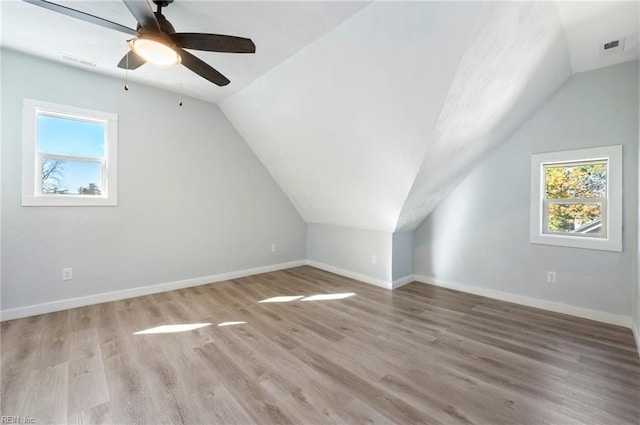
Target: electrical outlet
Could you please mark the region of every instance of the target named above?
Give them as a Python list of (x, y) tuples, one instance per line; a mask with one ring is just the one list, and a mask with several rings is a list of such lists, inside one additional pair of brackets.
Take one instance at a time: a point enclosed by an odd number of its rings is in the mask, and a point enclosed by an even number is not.
[(378, 260), (377, 255), (372, 255), (371, 259), (371, 263), (373, 264), (377, 264)]
[(277, 252), (277, 244), (272, 244), (271, 247), (271, 252), (273, 253)]
[(547, 282), (550, 283), (556, 283), (556, 272), (554, 271), (547, 271)]
[(72, 268), (64, 268), (62, 271), (62, 279), (65, 280), (72, 280), (73, 276), (72, 275)]

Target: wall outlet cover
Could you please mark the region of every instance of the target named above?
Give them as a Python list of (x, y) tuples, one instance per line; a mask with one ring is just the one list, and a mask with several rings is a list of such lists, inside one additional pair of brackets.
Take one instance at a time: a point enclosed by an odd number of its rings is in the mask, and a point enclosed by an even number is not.
[(72, 272), (72, 268), (63, 268), (62, 273), (62, 279), (65, 280), (72, 280), (73, 277)]

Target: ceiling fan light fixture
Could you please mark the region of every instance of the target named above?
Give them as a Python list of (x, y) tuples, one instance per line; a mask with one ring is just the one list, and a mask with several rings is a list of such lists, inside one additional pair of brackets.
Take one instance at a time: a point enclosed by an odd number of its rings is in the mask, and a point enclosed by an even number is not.
[(129, 41), (129, 45), (134, 52), (148, 62), (160, 65), (173, 65), (181, 62), (181, 58), (175, 50), (157, 38), (142, 35)]
[(190, 53), (189, 50), (230, 53), (255, 53), (256, 47), (251, 39), (226, 35), (195, 32), (176, 32), (173, 26), (162, 13), (162, 9), (175, 0), (152, 0), (157, 7), (155, 13), (147, 0), (122, 0), (136, 22), (135, 30), (112, 21), (48, 0), (22, 0), (28, 3), (79, 20), (113, 30), (119, 31), (135, 38), (127, 41), (129, 49), (117, 64), (119, 69), (134, 70), (149, 62), (162, 65), (182, 64), (188, 69), (206, 80), (220, 87), (228, 85), (231, 81), (217, 70), (196, 56)]

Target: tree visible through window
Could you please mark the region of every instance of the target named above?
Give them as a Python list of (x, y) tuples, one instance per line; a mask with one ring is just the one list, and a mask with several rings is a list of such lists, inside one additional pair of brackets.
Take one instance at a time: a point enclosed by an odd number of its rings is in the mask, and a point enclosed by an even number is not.
[(533, 243), (570, 247), (615, 251), (622, 251), (622, 145), (610, 146), (531, 154), (531, 192), (529, 240)]
[(601, 232), (602, 226), (603, 203), (607, 197), (606, 191), (607, 185), (607, 165), (605, 161), (591, 163), (557, 164), (545, 166), (545, 193), (547, 201), (547, 232), (556, 233), (568, 233), (597, 234)]
[(103, 122), (88, 121), (66, 117), (41, 114), (38, 118), (38, 149), (42, 165), (41, 188), (43, 195), (85, 195), (98, 196), (102, 194), (103, 168), (105, 153), (104, 145), (105, 139), (105, 126)]
[(80, 205), (84, 206), (117, 205), (117, 115), (110, 113), (28, 99), (25, 98), (23, 111), (22, 204), (30, 206), (61, 206)]

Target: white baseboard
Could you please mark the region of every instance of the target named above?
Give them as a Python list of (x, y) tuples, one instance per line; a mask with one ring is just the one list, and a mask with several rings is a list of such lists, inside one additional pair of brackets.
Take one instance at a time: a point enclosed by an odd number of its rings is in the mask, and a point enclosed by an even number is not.
[(386, 289), (396, 289), (414, 281), (414, 275), (409, 275), (394, 281), (386, 281), (365, 275), (312, 260), (307, 260), (306, 264), (319, 269), (323, 270), (356, 280)]
[(395, 289), (414, 281), (425, 283), (500, 300), (589, 319), (606, 323), (632, 328), (638, 350), (640, 354), (640, 331), (630, 317), (524, 296), (491, 289), (449, 282), (422, 275), (409, 275), (391, 282), (382, 280), (354, 272), (311, 260), (300, 260), (291, 262), (283, 263), (243, 270), (164, 283), (56, 301), (4, 310), (0, 311), (0, 321), (10, 320), (80, 307), (107, 302), (131, 298), (179, 289), (230, 280), (253, 275), (307, 265), (376, 286), (386, 289)]
[(407, 284), (412, 282), (415, 281), (415, 275), (409, 275), (402, 278), (393, 281), (392, 284), (392, 289), (396, 289)]
[(632, 321), (630, 317), (565, 304), (531, 297), (514, 294), (497, 290), (444, 281), (428, 276), (416, 275), (414, 280), (424, 283), (468, 293), (537, 308), (584, 318), (605, 323), (631, 328), (632, 326)]
[(307, 260), (306, 264), (316, 268), (340, 275), (346, 277), (354, 279), (362, 282), (371, 284), (382, 288), (389, 289), (393, 289), (393, 283), (390, 281), (386, 281), (375, 278), (358, 273), (343, 269), (319, 262), (312, 260)]
[(10, 320), (69, 309), (107, 302), (120, 300), (179, 289), (224, 281), (264, 273), (301, 266), (306, 264), (305, 260), (289, 262), (231, 272), (176, 281), (98, 294), (21, 307), (4, 310), (0, 311), (0, 321)]
[(637, 324), (632, 320), (631, 322), (631, 326), (632, 330), (635, 340), (638, 353), (638, 354), (640, 358), (640, 330)]

